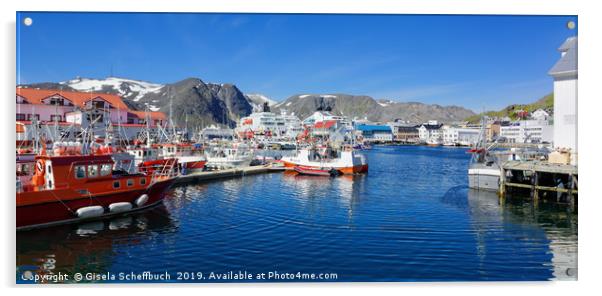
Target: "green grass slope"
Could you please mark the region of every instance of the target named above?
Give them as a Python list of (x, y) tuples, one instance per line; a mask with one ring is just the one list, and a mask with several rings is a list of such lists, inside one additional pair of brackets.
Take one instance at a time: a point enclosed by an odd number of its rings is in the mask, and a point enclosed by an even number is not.
[(516, 111), (523, 110), (529, 112), (534, 111), (538, 109), (542, 109), (550, 113), (553, 111), (554, 103), (554, 97), (553, 92), (541, 98), (535, 102), (530, 104), (516, 104), (510, 105), (501, 110), (497, 111), (488, 111), (465, 118), (464, 120), (470, 123), (476, 123), (480, 122), (482, 116), (485, 115), (492, 118), (502, 118), (507, 116), (513, 120), (517, 119)]

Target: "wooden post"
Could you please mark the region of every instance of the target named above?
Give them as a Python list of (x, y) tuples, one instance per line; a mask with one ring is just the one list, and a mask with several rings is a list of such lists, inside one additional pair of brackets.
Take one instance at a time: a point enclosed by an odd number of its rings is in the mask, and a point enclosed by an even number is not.
[(504, 198), (505, 196), (505, 184), (506, 174), (505, 170), (502, 165), (501, 170), (501, 171), (499, 183), (499, 192), (500, 197)]
[(539, 191), (537, 187), (539, 185), (538, 181), (539, 177), (539, 173), (536, 171), (532, 171), (533, 173), (532, 186), (533, 200), (536, 204), (539, 200)]
[(569, 186), (567, 194), (567, 197), (572, 208), (574, 208), (574, 203), (575, 205), (574, 199), (575, 199), (573, 195), (574, 182), (574, 178), (573, 174), (569, 174), (568, 178)]
[(569, 174), (568, 177), (568, 190), (567, 194), (569, 199), (572, 199), (572, 190), (573, 192), (574, 185), (573, 178), (574, 180), (573, 174)]

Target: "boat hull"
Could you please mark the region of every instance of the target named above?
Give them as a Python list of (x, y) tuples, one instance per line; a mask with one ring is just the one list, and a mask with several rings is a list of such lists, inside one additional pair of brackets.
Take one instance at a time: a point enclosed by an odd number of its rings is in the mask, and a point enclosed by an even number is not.
[(337, 170), (330, 168), (331, 169), (325, 168), (317, 168), (301, 166), (295, 166), (293, 169), (299, 174), (314, 176), (325, 176), (329, 177), (334, 176), (341, 174), (341, 172)]
[[(145, 189), (132, 190), (120, 192), (89, 196), (85, 196), (75, 199), (61, 199), (62, 195), (80, 194), (72, 190), (43, 191), (24, 193), (38, 195), (42, 198), (47, 199), (43, 195), (55, 195), (53, 201), (17, 206), (16, 211), (16, 222), (17, 230), (25, 230), (62, 224), (78, 222), (125, 214), (130, 212), (137, 211), (159, 204), (165, 196), (165, 192), (172, 184), (175, 179), (168, 179), (157, 182)], [(91, 218), (79, 218), (76, 213), (78, 209), (92, 206), (101, 206), (105, 210), (103, 215)], [(132, 210), (112, 213), (108, 210), (110, 204), (129, 202), (133, 205)], [(144, 194), (148, 195), (148, 200), (142, 206), (136, 206), (135, 201)]]
[[(342, 173), (342, 174), (349, 175), (365, 173), (369, 172), (368, 171), (368, 164), (364, 164), (360, 165), (345, 167), (338, 167), (334, 166), (332, 167), (328, 167), (328, 169), (334, 169)], [(282, 161), (284, 164), (285, 168), (291, 169), (295, 169), (293, 168), (300, 165), (298, 164), (286, 161)], [(324, 168), (324, 166), (314, 166), (302, 165), (302, 166), (311, 168), (316, 169)]]
[(493, 169), (471, 168), (468, 173), (469, 181), (469, 188), (478, 190), (497, 191), (499, 190), (500, 174), (499, 170)]
[(198, 172), (203, 171), (207, 162), (207, 161), (202, 160), (204, 161), (199, 161), (179, 162), (186, 173)]

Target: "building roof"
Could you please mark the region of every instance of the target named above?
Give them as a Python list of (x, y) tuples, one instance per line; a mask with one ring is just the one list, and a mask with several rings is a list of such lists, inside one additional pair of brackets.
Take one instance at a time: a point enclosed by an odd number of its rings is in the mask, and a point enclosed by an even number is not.
[(418, 127), (420, 126), (396, 126), (394, 127), (398, 130), (396, 131), (411, 132), (418, 132)]
[(373, 131), (391, 132), (391, 130), (390, 126), (384, 125), (357, 125), (356, 128), (357, 130), (362, 131), (368, 131), (375, 132)]
[(576, 36), (570, 37), (557, 49), (562, 53), (562, 56), (550, 70), (548, 74), (555, 77), (561, 76), (576, 75), (578, 70), (577, 52), (578, 52), (578, 41)]
[[(150, 115), (151, 119), (161, 120), (165, 120), (167, 119), (167, 115), (166, 117), (165, 113), (158, 111), (149, 111), (148, 114)], [(130, 113), (134, 115), (140, 119), (145, 119), (146, 117), (146, 111), (135, 111), (131, 110), (127, 112)]]
[(114, 107), (121, 109), (128, 109), (127, 105), (123, 101), (119, 96), (110, 94), (86, 92), (76, 92), (57, 90), (48, 90), (16, 87), (16, 94), (25, 99), (28, 103), (35, 104), (42, 104), (44, 99), (57, 95), (61, 96), (70, 101), (76, 106), (80, 107), (84, 107), (85, 103), (96, 98), (100, 98), (106, 101)]
[(428, 124), (424, 124), (422, 125), (421, 124), (421, 128), (423, 126), (424, 127), (428, 130), (436, 130), (440, 129), (443, 125), (444, 124), (438, 124), (434, 125)]

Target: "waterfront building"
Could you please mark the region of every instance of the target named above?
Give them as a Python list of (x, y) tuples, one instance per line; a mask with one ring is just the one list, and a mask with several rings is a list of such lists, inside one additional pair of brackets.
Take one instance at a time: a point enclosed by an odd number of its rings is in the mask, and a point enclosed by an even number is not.
[(431, 120), (428, 122), (423, 124), (418, 128), (419, 134), (419, 139), (421, 143), (426, 143), (430, 141), (435, 142), (439, 142), (442, 138), (442, 130), (443, 124), (439, 124), (437, 121)]
[(548, 121), (532, 120), (522, 120), (514, 122), (501, 126), (500, 131), (500, 137), (505, 138), (508, 143), (542, 143), (546, 142), (548, 143), (552, 142), (554, 129), (552, 125), (550, 125)]
[[(47, 90), (16, 87), (16, 121), (23, 126), (24, 130), (33, 130), (31, 126), (34, 120), (39, 124), (38, 130), (54, 141), (56, 137), (71, 138), (75, 135), (75, 127), (86, 127), (92, 119), (87, 117), (85, 110), (95, 110), (96, 122), (101, 126), (112, 125), (118, 133), (117, 137), (123, 140), (133, 140), (146, 125), (147, 118), (151, 120), (150, 127), (155, 128), (163, 125), (167, 122), (165, 114), (161, 112), (149, 112), (130, 110), (119, 96), (101, 93), (79, 92), (56, 90)], [(21, 133), (24, 141), (32, 140), (33, 133)]]
[(386, 125), (362, 124), (355, 127), (357, 131), (361, 132), (363, 138), (365, 142), (389, 143), (393, 141), (393, 134), (390, 126)]
[(419, 125), (412, 124), (408, 123), (402, 123), (394, 122), (389, 124), (393, 135), (393, 141), (397, 142), (408, 143), (417, 143), (420, 141), (419, 130)]
[(467, 128), (448, 126), (443, 126), (442, 131), (443, 145), (460, 146), (469, 146), (473, 145), (478, 142), (480, 134), (480, 129), (476, 128)]
[[(554, 128), (553, 137), (554, 147), (564, 149), (570, 149), (572, 154), (578, 154), (577, 129), (577, 91), (578, 75), (577, 60), (578, 40), (576, 35), (567, 39), (558, 49), (560, 52), (561, 57), (550, 70), (548, 74), (552, 76), (554, 80)], [(576, 157), (573, 157), (572, 163), (576, 164)]]
[(16, 87), (16, 121), (30, 121), (35, 117), (38, 121), (43, 122), (65, 121), (65, 114), (78, 109), (88, 109), (93, 107), (104, 110), (110, 118), (112, 122), (125, 122), (127, 118), (128, 107), (119, 96), (107, 94), (82, 92), (76, 92), (57, 90), (46, 90), (27, 88), (22, 88)]

